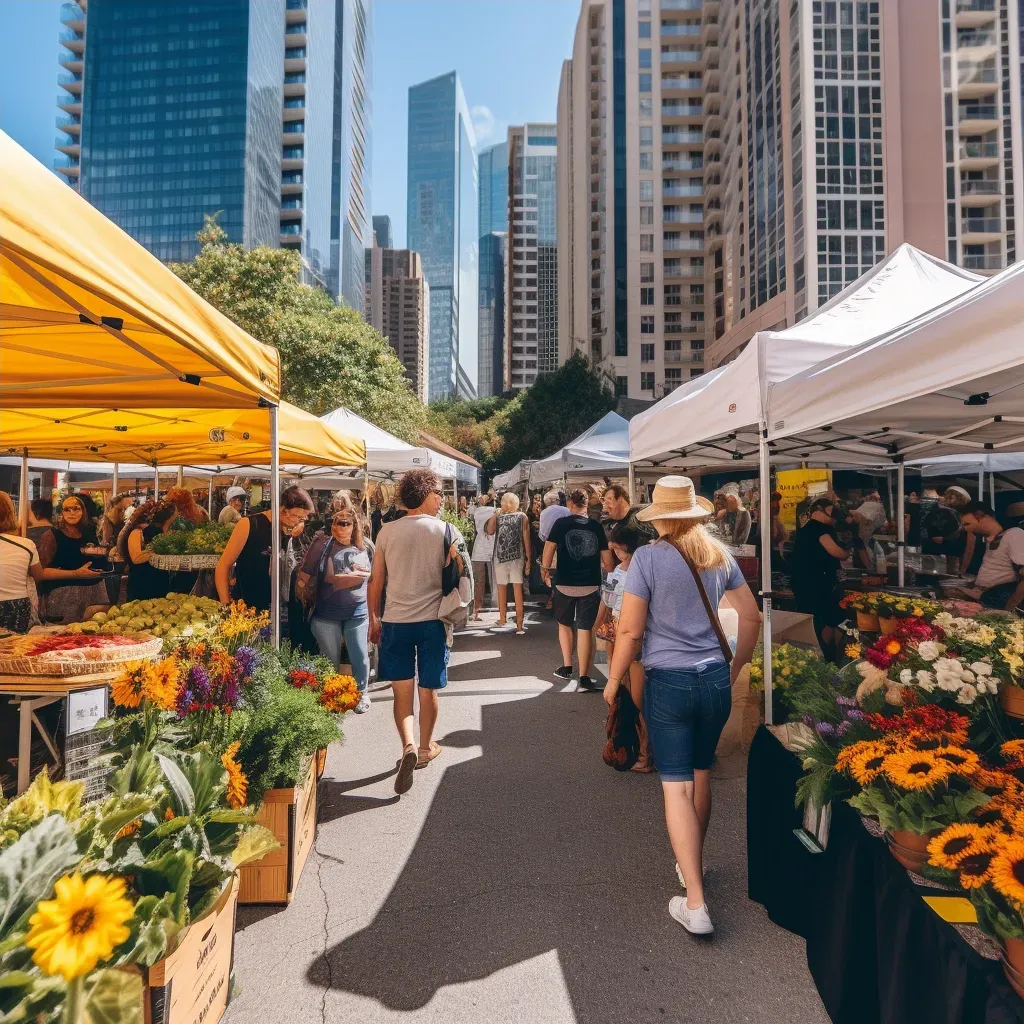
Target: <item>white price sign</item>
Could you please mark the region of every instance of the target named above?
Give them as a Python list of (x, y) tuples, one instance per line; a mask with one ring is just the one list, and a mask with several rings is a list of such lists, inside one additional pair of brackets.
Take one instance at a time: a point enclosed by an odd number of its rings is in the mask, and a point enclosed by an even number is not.
[(108, 690), (106, 686), (93, 689), (71, 691), (68, 696), (66, 736), (74, 736), (91, 730), (107, 715), (108, 699)]

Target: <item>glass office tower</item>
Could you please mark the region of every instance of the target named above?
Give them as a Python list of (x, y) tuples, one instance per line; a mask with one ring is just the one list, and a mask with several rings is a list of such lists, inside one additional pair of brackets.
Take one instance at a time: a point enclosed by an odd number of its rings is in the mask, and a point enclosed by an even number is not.
[(479, 155), (479, 308), (478, 325), (479, 357), (479, 396), (484, 397), (503, 393), (504, 335), (504, 258), (508, 217), (508, 150), (507, 141), (485, 148)]
[(82, 90), (81, 194), (163, 261), (190, 260), (199, 248), (195, 238), (206, 214), (221, 211), (220, 221), (230, 240), (248, 245), (278, 245), (281, 169), (282, 64), (285, 0), (210, 0), (200, 5), (191, 0), (96, 0), (88, 5), (84, 76), (90, 87)]
[(430, 288), (430, 322), (428, 399), (475, 396), (478, 384), (478, 286), (477, 167), (473, 129), (461, 84), (455, 71), (410, 88), (408, 113), (407, 246), (421, 255), (424, 272)]

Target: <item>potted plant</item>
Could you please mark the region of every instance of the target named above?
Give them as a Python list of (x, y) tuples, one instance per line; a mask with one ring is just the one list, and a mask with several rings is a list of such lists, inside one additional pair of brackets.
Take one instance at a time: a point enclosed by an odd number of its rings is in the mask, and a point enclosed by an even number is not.
[(878, 632), (880, 628), (877, 611), (876, 600), (877, 595), (873, 592), (848, 592), (840, 603), (842, 608), (854, 610), (856, 617), (857, 629), (864, 632)]

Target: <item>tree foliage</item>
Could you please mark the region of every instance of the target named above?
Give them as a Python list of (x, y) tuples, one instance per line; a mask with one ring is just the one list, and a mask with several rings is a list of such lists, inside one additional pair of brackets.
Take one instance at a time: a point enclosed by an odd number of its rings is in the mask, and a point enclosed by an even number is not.
[(538, 377), (532, 386), (518, 395), (503, 411), (503, 418), (497, 429), (503, 442), (496, 468), (506, 470), (521, 460), (545, 457), (565, 445), (615, 407), (616, 401), (605, 380), (580, 353), (576, 353), (556, 371)]
[(279, 349), (283, 379), (282, 398), (318, 416), (342, 405), (384, 429), (414, 443), (426, 415), (388, 341), (349, 307), (336, 304), (324, 290), (301, 284), (299, 255), (288, 250), (259, 247), (248, 250), (241, 245), (230, 243), (214, 217), (208, 217), (197, 238), (203, 245), (194, 261), (171, 267), (190, 287), (258, 340)]
[(427, 412), (427, 429), (437, 437), (463, 452), (472, 456), (485, 466), (493, 465), (500, 455), (504, 441), (500, 433), (506, 410), (510, 404), (508, 399), (498, 396), (465, 401), (461, 399), (437, 400), (430, 405)]

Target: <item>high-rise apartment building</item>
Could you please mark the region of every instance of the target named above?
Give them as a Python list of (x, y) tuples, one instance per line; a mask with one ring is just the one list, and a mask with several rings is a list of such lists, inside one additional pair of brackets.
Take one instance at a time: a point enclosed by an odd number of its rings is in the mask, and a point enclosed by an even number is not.
[(705, 368), (731, 358), (756, 331), (791, 325), (806, 316), (904, 241), (977, 272), (991, 273), (1014, 261), (1021, 232), (1021, 52), (1017, 5), (1009, 0), (786, 0), (583, 0), (571, 59), (563, 66), (558, 105), (559, 161), (560, 360), (582, 350), (614, 378), (618, 393), (654, 399)]
[(403, 365), (417, 395), (422, 402), (427, 402), (427, 369), (429, 362), (430, 289), (425, 279), (420, 255), (413, 251), (376, 247), (367, 251), (369, 272), (367, 288), (366, 320), (386, 337)]
[(430, 400), (455, 396), (474, 397), (478, 389), (478, 204), (475, 135), (462, 87), (455, 71), (410, 88), (408, 114), (407, 244), (420, 254), (431, 293), (428, 396)]
[(507, 389), (518, 391), (531, 385), (540, 373), (553, 371), (558, 365), (558, 298), (556, 200), (557, 125), (545, 123), (533, 123), (508, 128), (508, 253), (506, 277), (505, 384)]
[(715, 296), (708, 341), (710, 361), (715, 364), (731, 359), (756, 330), (797, 323), (904, 241), (979, 273), (992, 273), (1015, 261), (1021, 232), (1021, 81), (1017, 5), (1000, 0), (943, 0), (939, 3), (794, 0), (781, 11), (775, 3), (722, 0), (717, 15), (721, 57), (720, 86), (705, 93), (709, 130), (721, 130), (721, 208), (709, 246), (707, 290)]
[(479, 233), (478, 334), (479, 353), (478, 368), (478, 395), (484, 397), (501, 394), (504, 389), (505, 294), (504, 274), (508, 221), (508, 142), (501, 142), (482, 150), (478, 156), (479, 204), (478, 228)]
[(376, 243), (379, 247), (388, 249), (393, 248), (393, 240), (391, 218), (387, 215), (374, 215), (372, 218), (372, 225)]
[(160, 0), (93, 0), (62, 6), (61, 107), (58, 169), (97, 207), (163, 260), (188, 260), (196, 254), (195, 236), (206, 214), (221, 211), (220, 222), (231, 241), (293, 248), (301, 254), (306, 278), (358, 308), (362, 306), (364, 247), (369, 241), (369, 180), (372, 0)]

